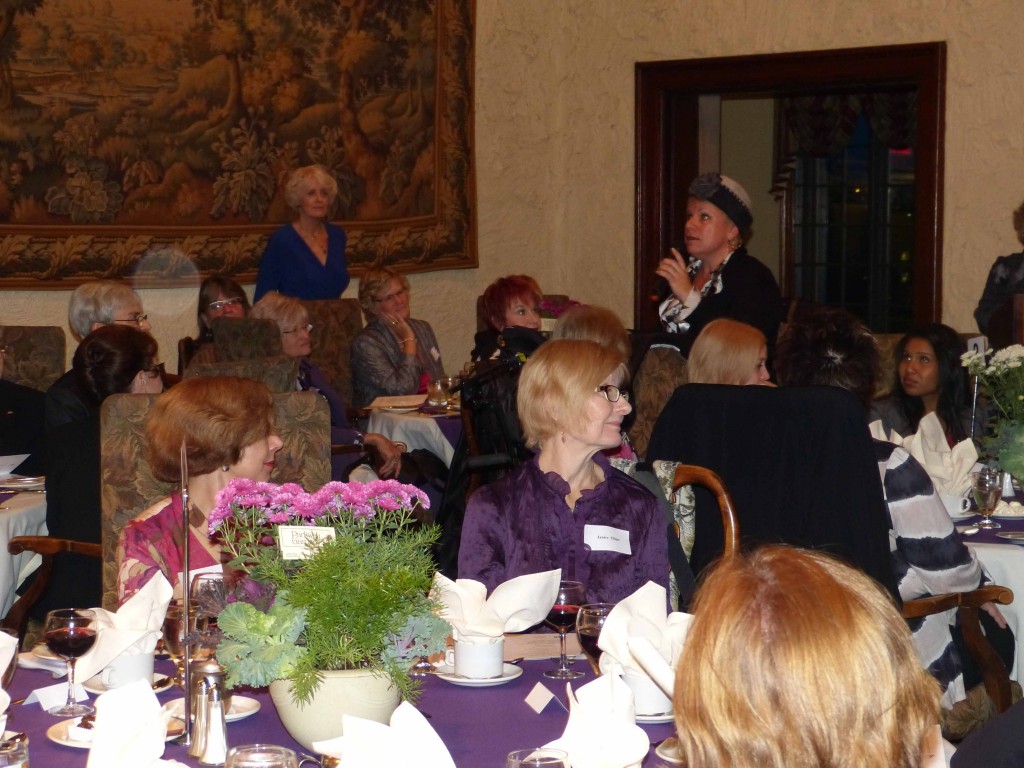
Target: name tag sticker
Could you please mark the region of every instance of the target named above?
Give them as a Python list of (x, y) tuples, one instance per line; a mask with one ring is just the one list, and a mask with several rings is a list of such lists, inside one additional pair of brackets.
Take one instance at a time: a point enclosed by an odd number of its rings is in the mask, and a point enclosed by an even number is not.
[(589, 524), (584, 526), (584, 543), (593, 551), (612, 551), (631, 556), (631, 550), (628, 531), (607, 526)]
[(438, 347), (431, 347), (429, 354), (431, 355), (432, 359), (436, 362), (440, 360), (441, 354), (437, 348)]
[(299, 560), (308, 559), (325, 540), (334, 540), (336, 536), (335, 530), (330, 527), (308, 526), (283, 526), (278, 526), (279, 542), (282, 557), (287, 560)]

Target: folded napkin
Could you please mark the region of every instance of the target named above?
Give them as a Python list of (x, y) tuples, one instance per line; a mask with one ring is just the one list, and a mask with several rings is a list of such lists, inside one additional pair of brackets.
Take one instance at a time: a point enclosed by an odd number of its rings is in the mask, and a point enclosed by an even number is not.
[(633, 698), (631, 691), (617, 675), (604, 675), (581, 687), (574, 695), (571, 685), (566, 685), (569, 702), (569, 718), (562, 737), (544, 746), (563, 750), (568, 753), (572, 768), (639, 768), (650, 747), (649, 737), (634, 721)]
[(95, 608), (99, 630), (97, 639), (92, 649), (78, 660), (76, 668), (76, 678), (84, 681), (101, 671), (115, 658), (123, 654), (153, 653), (160, 636), (167, 608), (172, 596), (172, 587), (162, 574), (157, 574), (151, 579), (116, 612)]
[[(0, 673), (7, 669), (17, 651), (18, 643), (18, 639), (0, 631)], [(0, 735), (4, 731), (6, 723), (7, 712), (11, 699), (9, 694), (4, 690), (0, 689)]]
[(452, 625), (455, 640), (467, 642), (491, 642), (509, 632), (522, 631), (543, 621), (551, 609), (557, 596), (561, 575), (560, 568), (550, 571), (520, 576), (498, 585), (488, 598), (484, 584), (470, 579), (451, 580), (439, 573), (435, 574), (434, 582), (431, 593), (442, 605), (440, 616)]
[(51, 672), (54, 678), (65, 676), (67, 672), (67, 666), (65, 661), (61, 659), (50, 659), (40, 657), (30, 651), (24, 652), (18, 654), (18, 664), (20, 668), (31, 669), (37, 669)]
[(950, 448), (943, 429), (935, 412), (922, 416), (917, 432), (907, 437), (902, 437), (896, 432), (886, 435), (880, 421), (871, 422), (869, 429), (873, 437), (901, 445), (924, 467), (939, 493), (951, 496), (962, 496), (971, 488), (971, 474), (979, 460), (976, 447), (971, 439), (965, 439)]
[(101, 695), (95, 702), (96, 714), (91, 747), (87, 764), (88, 768), (149, 768), (153, 766), (178, 766), (184, 764), (160, 759), (164, 752), (169, 713), (162, 709), (150, 685), (140, 680), (109, 691)]
[(410, 702), (402, 702), (392, 715), (389, 726), (347, 714), (342, 716), (343, 736), (328, 740), (313, 743), (314, 752), (342, 760), (345, 768), (376, 768), (380, 766), (409, 766), (414, 765), (418, 768), (455, 768), (455, 763), (443, 742), (421, 713)]
[[(619, 603), (608, 614), (597, 643), (603, 652), (599, 663), (603, 674), (615, 675), (620, 674), (650, 677), (670, 698), (672, 694), (671, 684), (667, 690), (662, 683), (673, 679), (673, 670), (692, 620), (692, 615), (676, 612), (668, 613), (666, 589), (653, 582), (649, 582)], [(636, 656), (635, 649), (640, 651), (642, 659)]]

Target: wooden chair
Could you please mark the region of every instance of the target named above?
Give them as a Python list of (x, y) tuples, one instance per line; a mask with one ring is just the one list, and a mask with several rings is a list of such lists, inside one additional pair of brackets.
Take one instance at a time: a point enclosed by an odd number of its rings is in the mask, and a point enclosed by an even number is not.
[(358, 300), (349, 298), (328, 300), (303, 300), (302, 304), (306, 309), (312, 326), (310, 361), (321, 369), (330, 384), (342, 397), (347, 404), (353, 403), (353, 396), (350, 354), (352, 342), (363, 326), (362, 310)]
[(7, 544), (8, 553), (15, 555), (28, 551), (40, 554), (43, 559), (29, 588), (16, 601), (0, 623), (0, 628), (17, 632), (19, 643), (24, 639), (31, 609), (45, 593), (49, 585), (53, 567), (54, 557), (59, 553), (72, 553), (90, 557), (100, 558), (102, 553), (100, 544), (43, 536), (14, 536)]
[(718, 504), (721, 515), (724, 535), (724, 541), (723, 558), (729, 558), (738, 553), (740, 548), (739, 529), (731, 495), (718, 475), (710, 469), (693, 465), (681, 464), (676, 468), (673, 484), (673, 491), (678, 491), (682, 486), (696, 484), (704, 487), (713, 493)]
[(262, 383), (273, 392), (282, 393), (295, 391), (299, 360), (284, 355), (280, 356), (221, 362), (200, 362), (198, 358), (194, 359), (185, 371), (185, 378), (200, 376), (234, 376), (256, 380)]

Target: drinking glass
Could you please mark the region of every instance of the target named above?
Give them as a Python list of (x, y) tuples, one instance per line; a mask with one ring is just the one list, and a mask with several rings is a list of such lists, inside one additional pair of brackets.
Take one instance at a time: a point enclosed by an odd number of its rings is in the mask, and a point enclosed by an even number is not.
[(227, 604), (227, 588), (223, 573), (200, 573), (193, 577), (190, 589), (190, 595), (196, 618), (204, 628), (209, 625), (216, 626), (217, 617)]
[(579, 606), (585, 602), (585, 588), (582, 582), (575, 581), (561, 581), (555, 603), (550, 610), (546, 620), (548, 624), (558, 631), (560, 638), (560, 655), (559, 666), (554, 670), (548, 671), (543, 673), (545, 677), (557, 679), (573, 679), (583, 676), (582, 672), (574, 671), (569, 668), (566, 650), (566, 633), (575, 626)]
[(607, 618), (611, 611), (615, 607), (615, 603), (592, 603), (581, 606), (577, 616), (576, 625), (578, 639), (581, 647), (595, 673), (600, 676), (599, 660), (602, 652), (598, 645), (599, 636)]
[(66, 660), (68, 671), (68, 696), (65, 705), (50, 708), (49, 714), (64, 717), (75, 717), (92, 713), (94, 710), (91, 706), (75, 703), (74, 677), (76, 659), (88, 652), (93, 646), (97, 638), (96, 616), (94, 611), (82, 609), (60, 609), (49, 612), (46, 617), (44, 628), (45, 642), (49, 649)]
[(227, 752), (225, 764), (225, 768), (298, 768), (299, 760), (295, 752), (287, 748), (273, 745), (261, 744), (250, 744), (230, 748)]
[(1001, 499), (1003, 480), (1003, 472), (992, 468), (985, 468), (972, 474), (972, 491), (979, 512), (984, 519), (977, 524), (979, 528), (990, 529), (1002, 528), (1000, 524), (991, 520), (991, 515)]
[(506, 768), (571, 768), (567, 753), (561, 750), (548, 748), (532, 748), (512, 751), (507, 755)]

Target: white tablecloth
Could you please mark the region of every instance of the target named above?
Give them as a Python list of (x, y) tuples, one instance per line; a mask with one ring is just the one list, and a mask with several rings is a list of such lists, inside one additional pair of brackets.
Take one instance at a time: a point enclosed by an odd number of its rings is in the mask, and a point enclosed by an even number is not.
[(427, 449), (443, 460), (446, 466), (450, 467), (454, 454), (454, 448), (444, 435), (433, 417), (417, 413), (401, 414), (373, 409), (369, 418), (368, 432), (381, 434), (393, 441), (405, 443), (410, 451), (416, 449)]
[(1019, 681), (1021, 673), (1024, 669), (1024, 634), (1021, 619), (1024, 612), (1024, 546), (1011, 544), (975, 543), (965, 538), (965, 542), (976, 553), (981, 562), (996, 584), (1010, 588), (1014, 593), (1014, 601), (1010, 606), (998, 606), (1016, 636), (1016, 658), (1011, 675), (1012, 679)]
[(32, 493), (20, 493), (0, 503), (5, 509), (0, 511), (0, 616), (5, 615), (16, 599), (15, 590), (23, 578), (34, 570), (39, 565), (39, 556), (32, 553), (23, 553), (14, 557), (7, 553), (7, 543), (12, 537), (22, 535), (47, 535), (46, 520), (46, 498), (44, 494)]

